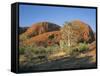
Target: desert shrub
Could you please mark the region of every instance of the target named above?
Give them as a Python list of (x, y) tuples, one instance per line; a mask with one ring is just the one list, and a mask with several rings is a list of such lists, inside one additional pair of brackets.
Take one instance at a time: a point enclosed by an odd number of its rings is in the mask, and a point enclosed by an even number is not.
[(88, 50), (88, 46), (85, 42), (83, 43), (79, 43), (79, 50), (80, 52), (84, 52), (84, 51)]
[(39, 63), (45, 61), (47, 61), (47, 53), (45, 49), (45, 47), (27, 47), (29, 48), (25, 51), (25, 55), (27, 58), (27, 62), (32, 63)]
[(19, 47), (19, 52), (20, 54), (24, 54), (25, 51), (25, 47)]
[(28, 61), (31, 57), (32, 59), (33, 53), (33, 48), (32, 48), (28, 46), (27, 45), (24, 49), (24, 56), (27, 57)]
[(43, 47), (35, 47), (37, 46), (34, 47), (30, 46), (25, 49), (25, 54), (28, 58), (29, 55), (30, 58), (41, 55), (45, 55), (46, 53), (45, 48)]
[(34, 53), (39, 55), (43, 54), (47, 54), (46, 53), (45, 47), (36, 47), (38, 48), (34, 48)]
[(60, 40), (59, 45), (60, 43), (60, 49), (64, 51), (65, 50), (67, 50), (71, 48), (67, 46), (69, 45), (67, 44), (66, 44), (64, 40)]
[(21, 54), (25, 54), (23, 55), (27, 58), (27, 62), (31, 62), (30, 63), (32, 62), (33, 63), (38, 60), (39, 62), (40, 60), (40, 62), (44, 60), (45, 61), (47, 61), (48, 57), (48, 56), (53, 54), (58, 53), (59, 47), (59, 46), (55, 44), (55, 45), (45, 47), (41, 46), (35, 46), (35, 44), (27, 46), (25, 46), (20, 48), (21, 52)]
[(78, 52), (79, 54), (79, 50), (77, 46), (77, 45), (73, 47), (74, 46), (68, 46), (68, 44), (66, 44), (62, 39), (60, 42), (60, 49), (64, 52), (66, 52), (66, 56), (77, 56)]
[(53, 38), (54, 40), (54, 34), (53, 34), (48, 37), (48, 38), (52, 40)]
[(71, 48), (70, 56), (73, 57), (74, 57), (78, 56), (79, 52), (79, 49), (76, 47), (72, 47), (74, 48)]
[(46, 50), (47, 54), (52, 54), (58, 52), (59, 48), (59, 46), (55, 44), (56, 45), (49, 46), (44, 49)]
[[(61, 28), (61, 34), (62, 42), (63, 40), (64, 44), (67, 44), (65, 45), (69, 47), (72, 46), (76, 46), (80, 37), (80, 36), (76, 34), (78, 33), (74, 31), (77, 31), (78, 28), (76, 26), (74, 27), (72, 23), (68, 22), (65, 22), (64, 26)], [(77, 28), (77, 29), (76, 30), (76, 28)]]
[(71, 53), (70, 51), (70, 56), (73, 56), (71, 57), (75, 56), (74, 57), (80, 55), (78, 54), (82, 52), (83, 52), (87, 50), (88, 50), (88, 45), (84, 42), (85, 43), (80, 43), (75, 47), (73, 47), (70, 49)]
[(28, 39), (27, 35), (23, 34), (22, 33), (19, 37), (20, 42), (21, 41), (25, 41), (24, 40)]
[(49, 46), (45, 48), (45, 49), (47, 53), (47, 54), (51, 54), (53, 51), (53, 47)]

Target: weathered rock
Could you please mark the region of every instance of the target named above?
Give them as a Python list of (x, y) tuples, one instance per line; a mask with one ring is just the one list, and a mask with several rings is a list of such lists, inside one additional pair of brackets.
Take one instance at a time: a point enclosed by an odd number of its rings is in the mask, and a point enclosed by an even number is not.
[(87, 24), (81, 21), (77, 20), (71, 22), (73, 30), (73, 31), (77, 31), (78, 32), (77, 36), (78, 34), (80, 36), (80, 40), (78, 40), (84, 42), (84, 41), (88, 43), (90, 43), (94, 41), (95, 40), (94, 33), (90, 26)]
[[(23, 32), (24, 36), (22, 39), (25, 38), (26, 40), (22, 43), (27, 45), (30, 44), (35, 43), (39, 45), (48, 45), (46, 43), (50, 40), (49, 37), (50, 35), (55, 34), (53, 35), (57, 38), (52, 40), (51, 39), (50, 45), (53, 41), (54, 42), (58, 44), (61, 38), (61, 35), (60, 26), (57, 25), (52, 23), (46, 22), (40, 22), (33, 25), (33, 26), (28, 29), (24, 34)], [(75, 36), (76, 38), (77, 36), (78, 42), (83, 42), (92, 43), (95, 39), (93, 31), (89, 25), (81, 21), (77, 20), (69, 22), (71, 23), (72, 32), (73, 31), (75, 35), (73, 36), (73, 40), (75, 38), (76, 40)], [(29, 38), (27, 40), (27, 36), (31, 38)], [(67, 29), (66, 30), (67, 32)]]
[(56, 31), (60, 30), (60, 26), (57, 25), (53, 23), (47, 22), (40, 22), (38, 23), (33, 24), (28, 30), (27, 28), (27, 30), (24, 34), (30, 37), (36, 36), (37, 35), (42, 34), (46, 32)]
[(29, 28), (27, 27), (19, 27), (19, 34), (21, 34), (25, 32), (27, 32), (25, 31)]
[[(34, 43), (38, 45), (40, 45), (47, 46), (49, 41), (52, 43), (57, 44), (58, 44), (58, 43), (60, 39), (60, 35), (61, 37), (60, 33), (61, 35), (60, 31), (52, 31), (54, 32), (49, 32), (41, 34), (31, 38), (24, 41), (23, 44), (30, 45)], [(54, 39), (50, 40), (49, 37), (49, 36), (53, 35), (54, 35)]]

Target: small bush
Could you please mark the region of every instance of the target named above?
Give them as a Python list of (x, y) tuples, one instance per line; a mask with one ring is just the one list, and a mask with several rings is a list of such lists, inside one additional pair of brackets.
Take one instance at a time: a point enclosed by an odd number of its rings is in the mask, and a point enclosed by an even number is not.
[(53, 34), (48, 37), (50, 40), (54, 39), (54, 34)]
[(21, 41), (25, 41), (24, 40), (28, 39), (27, 35), (23, 34), (22, 33), (19, 37), (20, 42)]
[(19, 53), (22, 54), (24, 54), (25, 50), (25, 47), (20, 47), (19, 49)]
[(52, 54), (58, 52), (59, 48), (59, 46), (57, 45), (51, 45), (53, 46), (49, 46), (45, 48), (45, 49), (47, 53), (48, 54)]
[(84, 52), (84, 51), (88, 50), (88, 45), (85, 43), (79, 43), (79, 50), (80, 52)]
[(74, 57), (78, 56), (79, 52), (78, 48), (76, 47), (72, 48), (72, 49), (70, 53), (70, 56), (73, 57)]
[(45, 47), (38, 47), (34, 48), (34, 53), (38, 55), (42, 55), (47, 53), (46, 52)]
[(41, 62), (42, 61), (47, 61), (48, 57), (53, 54), (58, 53), (59, 49), (59, 46), (55, 44), (56, 45), (48, 46), (49, 47), (36, 46), (33, 44), (34, 45), (26, 46), (22, 47), (21, 45), (20, 50), (20, 54), (23, 54), (26, 58), (27, 63), (28, 62), (32, 62), (33, 63), (38, 60)]

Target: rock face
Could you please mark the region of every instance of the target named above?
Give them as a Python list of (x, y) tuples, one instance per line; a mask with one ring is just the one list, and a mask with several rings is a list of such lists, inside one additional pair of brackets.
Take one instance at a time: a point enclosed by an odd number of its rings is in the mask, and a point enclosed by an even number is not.
[(33, 24), (33, 25), (28, 29), (27, 30), (24, 34), (30, 37), (36, 36), (37, 35), (42, 34), (46, 32), (56, 31), (60, 30), (60, 26), (53, 23), (47, 22), (41, 22)]
[[(58, 44), (59, 41), (61, 37), (60, 38), (61, 34), (60, 31), (52, 31), (54, 32), (49, 32), (38, 35), (27, 40), (22, 43), (28, 45), (34, 44), (33, 43), (33, 42), (38, 45), (48, 45), (48, 42), (51, 41), (51, 43)], [(52, 40), (48, 38), (50, 37), (48, 36), (52, 36), (50, 35), (54, 35), (54, 38)]]
[[(55, 40), (51, 40), (52, 42), (59, 43), (60, 39), (62, 39), (61, 35), (62, 37), (61, 33), (60, 28), (61, 30), (60, 26), (49, 22), (41, 22), (34, 24), (29, 28), (26, 30), (26, 32), (20, 35), (21, 39), (19, 40), (24, 39), (23, 42), (23, 44), (27, 44), (26, 45), (34, 43), (41, 45), (43, 45), (47, 43), (50, 39), (49, 38), (50, 35), (54, 35), (54, 38), (57, 38)], [(84, 42), (84, 41), (88, 43), (92, 43), (95, 39), (95, 37), (93, 31), (89, 25), (81, 21), (77, 20), (73, 21), (71, 21), (70, 24), (72, 30), (75, 35), (74, 34), (72, 39), (79, 39), (76, 41), (80, 42)], [(65, 29), (67, 33), (67, 31), (69, 30)], [(74, 38), (77, 37), (79, 38)], [(66, 33), (65, 35), (67, 35)], [(28, 37), (30, 38), (27, 38)]]
[(25, 32), (27, 32), (25, 31), (29, 28), (27, 27), (19, 27), (19, 34), (21, 34)]
[(81, 39), (78, 41), (84, 41), (90, 43), (94, 41), (95, 40), (94, 33), (90, 26), (87, 24), (81, 21), (77, 20), (71, 22), (71, 27), (72, 25), (73, 31), (75, 31), (76, 32), (77, 30), (77, 35), (81, 36), (80, 37), (79, 39)]

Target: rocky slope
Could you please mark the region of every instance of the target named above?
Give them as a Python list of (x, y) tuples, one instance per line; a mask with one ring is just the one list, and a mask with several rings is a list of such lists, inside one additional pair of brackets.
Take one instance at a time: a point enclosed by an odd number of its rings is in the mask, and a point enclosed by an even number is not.
[(28, 37), (32, 37), (37, 35), (42, 34), (46, 32), (56, 31), (60, 30), (60, 26), (56, 24), (48, 22), (39, 22), (34, 24), (29, 28), (27, 29), (25, 33), (22, 33)]
[[(60, 38), (61, 35), (59, 34), (61, 34), (60, 31), (52, 31), (54, 32), (49, 32), (41, 34), (31, 38), (24, 41), (23, 44), (30, 45), (34, 43), (40, 45), (47, 45), (48, 41), (50, 41), (54, 43), (54, 42), (57, 43), (59, 42)], [(49, 37), (49, 36), (53, 35), (54, 35), (54, 39), (50, 40)]]
[(21, 34), (25, 32), (27, 32), (25, 31), (29, 28), (27, 27), (19, 27), (19, 34)]
[[(25, 40), (24, 43), (24, 44), (28, 44), (26, 45), (30, 44), (34, 43), (34, 42), (41, 45), (45, 44), (49, 39), (48, 37), (53, 34), (54, 34), (54, 37), (56, 37), (55, 42), (59, 43), (59, 41), (61, 38), (60, 26), (57, 25), (52, 23), (46, 22), (40, 22), (38, 23), (37, 23), (33, 25), (28, 29), (27, 30), (26, 32), (20, 35), (20, 36), (24, 36), (22, 35), (26, 36), (30, 36), (30, 38)], [(92, 43), (95, 39), (93, 31), (89, 25), (81, 21), (77, 20), (70, 22), (71, 23), (71, 27), (73, 31), (73, 32), (77, 35), (73, 37), (73, 38), (77, 36), (79, 36), (78, 39), (79, 37), (78, 41), (80, 42), (84, 42), (84, 41), (88, 43)]]
[(93, 42), (95, 40), (94, 33), (90, 26), (87, 24), (79, 20), (75, 20), (71, 22), (70, 21), (73, 31), (76, 32), (76, 35), (79, 35), (79, 39), (81, 39), (78, 41), (85, 41), (89, 43)]

